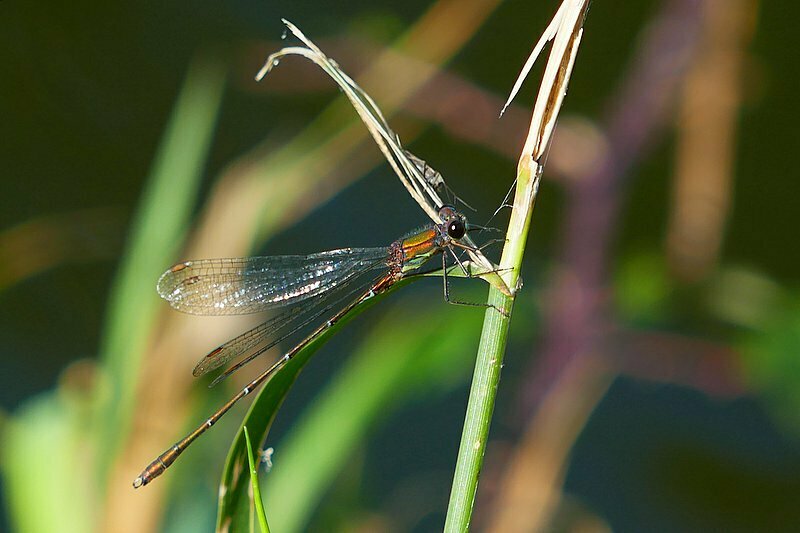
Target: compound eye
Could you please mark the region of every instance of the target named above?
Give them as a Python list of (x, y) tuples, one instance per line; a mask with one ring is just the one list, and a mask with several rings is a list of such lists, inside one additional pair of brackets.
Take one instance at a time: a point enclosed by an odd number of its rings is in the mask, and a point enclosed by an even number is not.
[(464, 236), (466, 232), (466, 228), (463, 220), (457, 218), (449, 222), (447, 228), (447, 232), (450, 237), (454, 239), (460, 239)]

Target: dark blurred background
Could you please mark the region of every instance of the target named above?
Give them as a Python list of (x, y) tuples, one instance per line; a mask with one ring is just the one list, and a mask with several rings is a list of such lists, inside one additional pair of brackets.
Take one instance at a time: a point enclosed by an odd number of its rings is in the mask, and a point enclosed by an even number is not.
[[(503, 119), (496, 116), (530, 51), (558, 6), (557, 2), (350, 2), (40, 3), (0, 1), (0, 118), (2, 122), (0, 201), (0, 389), (4, 504), (0, 530), (49, 530), (44, 514), (56, 515), (60, 530), (198, 531), (213, 528), (218, 475), (241, 410), (213, 432), (173, 480), (148, 493), (131, 491), (129, 483), (139, 468), (234, 390), (214, 390), (190, 381), (191, 362), (245, 325), (226, 319), (177, 318), (156, 300), (154, 285), (160, 271), (187, 257), (303, 253), (345, 246), (382, 246), (427, 221), (367, 139), (335, 137), (360, 127), (329, 78), (302, 58), (287, 59), (260, 84), (252, 79), (268, 54), (285, 45), (281, 16), (295, 23), (373, 96), (410, 149), (444, 174), (449, 184), (472, 208), (471, 221), (488, 221), (511, 186), (538, 82), (537, 69)], [(535, 211), (497, 406), (473, 521), (476, 530), (793, 531), (800, 529), (800, 416), (800, 307), (797, 302), (796, 122), (797, 48), (790, 44), (800, 4), (751, 0), (655, 0), (629, 3), (593, 2)], [(455, 362), (422, 384), (387, 398), (353, 438), (331, 478), (295, 527), (314, 530), (435, 531), (443, 524), (479, 330), (480, 311), (446, 306), (436, 279), (403, 290), (362, 316), (327, 345), (303, 373), (269, 436), (279, 465), (282, 442), (359, 346), (393, 326), (413, 338), (421, 320), (441, 320), (440, 329), (462, 327)], [(454, 289), (466, 299), (482, 300), (486, 286), (463, 282)], [(199, 132), (190, 156), (182, 157), (184, 131)], [(173, 168), (194, 181), (178, 186), (165, 177)], [(122, 398), (119, 410), (106, 411), (109, 398)], [(148, 234), (169, 240), (147, 249)], [(149, 409), (141, 407), (160, 378)], [(503, 229), (507, 210), (491, 222)], [(115, 426), (106, 413), (123, 413)], [(127, 314), (146, 307), (146, 318)]]

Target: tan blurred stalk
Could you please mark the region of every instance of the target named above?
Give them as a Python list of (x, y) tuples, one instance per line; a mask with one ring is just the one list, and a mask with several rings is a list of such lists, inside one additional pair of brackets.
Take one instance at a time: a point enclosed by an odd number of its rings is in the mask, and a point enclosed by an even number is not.
[(84, 263), (112, 258), (117, 251), (118, 243), (123, 231), (123, 217), (121, 211), (113, 208), (96, 208), (34, 218), (0, 232), (0, 291), (24, 280), (65, 263)]
[(673, 205), (667, 237), (668, 255), (671, 269), (680, 278), (688, 282), (704, 279), (716, 265), (731, 206), (737, 123), (742, 98), (745, 52), (753, 34), (757, 12), (757, 0), (707, 0), (704, 4), (704, 18), (701, 50), (694, 60), (682, 90), (679, 113), (677, 159), (673, 195)]
[[(311, 126), (283, 148), (269, 155), (250, 154), (234, 165), (222, 176), (201, 216), (200, 222), (184, 257), (239, 256), (248, 254), (254, 243), (295, 222), (359, 175), (350, 171), (364, 173), (381, 161), (375, 149), (367, 156), (368, 132), (344, 102), (338, 101), (321, 115), (342, 114), (341, 129), (330, 137), (321, 139)], [(115, 532), (156, 530), (163, 514), (169, 479), (164, 479), (134, 493), (130, 482), (145, 464), (177, 438), (190, 411), (191, 364), (218, 342), (243, 330), (245, 326), (225, 320), (182, 316), (165, 308), (158, 331), (147, 354), (132, 433), (109, 478), (107, 506), (102, 512), (102, 530)], [(439, 65), (448, 59), (468, 41), (497, 5), (497, 1), (468, 0), (443, 0), (436, 3), (398, 42), (398, 50), (422, 60), (426, 68), (405, 69), (393, 59), (395, 52), (382, 53), (357, 81), (375, 97), (387, 117), (436, 73)], [(165, 267), (176, 258), (165, 258)]]
[(571, 449), (592, 412), (609, 387), (614, 375), (604, 358), (596, 357), (577, 358), (562, 375), (558, 383), (543, 400), (527, 428), (522, 440), (509, 461), (494, 500), (494, 511), (486, 530), (491, 532), (506, 533), (541, 531), (549, 524), (561, 498), (561, 489)]

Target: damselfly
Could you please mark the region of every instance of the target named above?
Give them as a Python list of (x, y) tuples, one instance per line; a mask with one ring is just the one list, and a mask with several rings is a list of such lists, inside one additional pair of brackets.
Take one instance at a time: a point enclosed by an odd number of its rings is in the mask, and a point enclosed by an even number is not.
[(468, 276), (468, 268), (461, 263), (457, 250), (475, 251), (467, 233), (470, 228), (465, 217), (451, 206), (444, 205), (438, 212), (441, 222), (382, 248), (349, 248), (329, 251), (306, 256), (282, 256), (190, 261), (177, 264), (161, 275), (157, 287), (159, 294), (177, 310), (198, 315), (227, 315), (252, 313), (280, 307), (289, 307), (285, 311), (218, 347), (200, 360), (193, 373), (198, 376), (237, 360), (212, 383), (216, 383), (291, 335), (307, 327), (315, 328), (279, 359), (250, 382), (204, 422), (150, 463), (132, 483), (135, 488), (145, 485), (164, 472), (188, 446), (215, 423), (240, 400), (266, 381), (304, 348), (369, 298), (386, 291), (403, 278), (420, 273), (420, 267), (441, 252), (446, 300), (450, 301), (447, 278), (447, 251)]

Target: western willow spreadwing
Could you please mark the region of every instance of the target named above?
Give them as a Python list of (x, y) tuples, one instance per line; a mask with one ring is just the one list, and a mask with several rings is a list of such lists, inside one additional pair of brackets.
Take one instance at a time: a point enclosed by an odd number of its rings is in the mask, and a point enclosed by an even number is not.
[(470, 271), (461, 262), (455, 249), (475, 250), (466, 236), (470, 228), (465, 217), (451, 206), (445, 205), (438, 210), (441, 222), (380, 248), (346, 248), (304, 256), (281, 256), (191, 261), (176, 264), (162, 275), (157, 284), (158, 293), (176, 309), (192, 314), (207, 315), (247, 314), (280, 307), (290, 307), (258, 326), (221, 345), (200, 360), (192, 373), (199, 376), (243, 357), (214, 379), (213, 385), (305, 326), (314, 327), (312, 331), (243, 388), (199, 426), (151, 462), (133, 482), (135, 488), (145, 485), (164, 472), (188, 446), (215, 423), (240, 400), (266, 381), (304, 348), (369, 298), (386, 291), (403, 278), (419, 273), (420, 267), (437, 254), (442, 254), (445, 297), (449, 302), (447, 251), (468, 276)]

